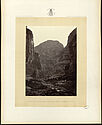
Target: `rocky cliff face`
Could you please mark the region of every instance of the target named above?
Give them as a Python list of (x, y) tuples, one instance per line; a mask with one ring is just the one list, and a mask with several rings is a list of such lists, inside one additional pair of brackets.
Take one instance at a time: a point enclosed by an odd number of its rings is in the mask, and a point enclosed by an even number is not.
[(52, 76), (53, 74), (54, 76), (55, 69), (55, 65), (57, 62), (57, 58), (63, 50), (64, 47), (63, 46), (59, 41), (48, 40), (44, 42), (34, 48), (35, 50), (35, 52), (39, 53), (40, 60), (42, 69), (44, 76), (44, 78), (48, 78)]
[(42, 43), (34, 48), (34, 46), (33, 35), (31, 31), (32, 30), (26, 29), (26, 73), (27, 75), (26, 78), (28, 78), (27, 76), (32, 76), (28, 80), (26, 79), (26, 95), (29, 96), (76, 96), (76, 73), (77, 51), (77, 29), (74, 29), (70, 34), (68, 37), (68, 39), (66, 47), (64, 48), (62, 44), (58, 41), (49, 40)]
[(66, 47), (64, 48), (62, 44), (58, 41), (49, 40), (42, 43), (34, 48), (35, 50), (39, 55), (41, 65), (43, 74), (45, 75), (42, 75), (46, 78), (63, 77), (67, 78), (68, 79), (76, 80), (76, 52), (77, 54), (76, 47), (76, 30), (78, 29), (74, 29), (70, 34), (68, 37), (68, 39)]
[(71, 76), (72, 80), (76, 80), (76, 67), (77, 69), (76, 65), (77, 61), (77, 56), (76, 58), (77, 54), (77, 48), (76, 44), (77, 40), (77, 34), (76, 36), (77, 32), (77, 29), (74, 29), (70, 34), (68, 38), (68, 43), (65, 49), (65, 53), (66, 52), (68, 48), (69, 51), (68, 56), (69, 58), (66, 66), (65, 67), (65, 75), (67, 76)]
[(34, 58), (34, 48), (33, 35), (32, 31), (27, 28), (26, 29), (26, 73), (27, 75), (32, 74), (33, 70), (33, 69), (32, 66), (33, 68)]
[(26, 75), (28, 76), (32, 76), (33, 78), (40, 77), (41, 71), (41, 66), (39, 56), (39, 54), (34, 51), (34, 46), (33, 35), (32, 31), (27, 28), (26, 29)]
[(67, 45), (66, 46), (62, 52), (59, 58), (59, 65), (62, 64), (63, 64), (63, 69), (65, 73), (65, 76), (68, 78), (75, 79), (76, 81), (76, 67), (77, 57), (76, 59), (77, 51), (76, 43), (77, 41), (77, 34), (76, 36), (77, 32), (77, 29), (74, 29), (70, 34), (68, 37)]

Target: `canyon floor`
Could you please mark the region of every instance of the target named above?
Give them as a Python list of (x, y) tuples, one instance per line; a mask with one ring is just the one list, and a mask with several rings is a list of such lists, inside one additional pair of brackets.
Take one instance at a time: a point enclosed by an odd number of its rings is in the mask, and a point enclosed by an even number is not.
[(38, 79), (34, 79), (31, 77), (27, 77), (26, 84), (26, 96), (74, 96), (76, 95), (75, 86), (75, 81), (63, 79), (64, 78), (56, 79), (52, 79), (54, 78), (50, 79), (45, 79), (47, 80), (42, 79), (36, 80)]

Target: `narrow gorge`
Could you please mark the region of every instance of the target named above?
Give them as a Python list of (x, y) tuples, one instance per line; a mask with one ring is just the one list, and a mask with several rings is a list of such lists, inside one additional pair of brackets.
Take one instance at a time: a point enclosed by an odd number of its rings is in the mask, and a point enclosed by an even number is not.
[(77, 60), (77, 28), (72, 31), (68, 36), (67, 44), (64, 48), (63, 44), (61, 44), (61, 41), (53, 40), (42, 41), (42, 43), (35, 47), (34, 46), (34, 39), (34, 35), (31, 30), (26, 27), (26, 96), (76, 96), (76, 81), (77, 75), (76, 77), (77, 68), (76, 64)]

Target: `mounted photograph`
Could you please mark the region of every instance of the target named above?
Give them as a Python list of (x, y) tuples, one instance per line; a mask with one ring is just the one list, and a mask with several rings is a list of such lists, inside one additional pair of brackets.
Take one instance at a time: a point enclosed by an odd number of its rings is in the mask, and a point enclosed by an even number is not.
[(65, 106), (75, 107), (78, 106), (86, 106), (86, 75), (87, 77), (86, 70), (87, 63), (86, 57), (87, 59), (86, 50), (86, 17), (68, 18), (61, 17), (55, 18), (48, 18), (50, 17), (42, 18), (20, 18), (20, 17), (16, 19), (16, 56), (15, 61), (16, 71), (15, 69), (16, 75), (16, 84), (15, 89), (16, 95), (15, 93), (16, 106), (52, 106), (56, 107)]
[(26, 89), (25, 94), (27, 96), (77, 96), (77, 27), (75, 26), (30, 26), (26, 26), (26, 48), (25, 53), (26, 51), (25, 64), (25, 72), (26, 70), (25, 85)]

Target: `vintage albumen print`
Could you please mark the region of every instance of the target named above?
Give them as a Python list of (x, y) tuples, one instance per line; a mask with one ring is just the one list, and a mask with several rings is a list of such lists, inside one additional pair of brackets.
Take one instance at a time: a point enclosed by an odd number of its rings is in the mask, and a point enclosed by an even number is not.
[(44, 17), (40, 18), (34, 17), (36, 18), (20, 18), (20, 17), (16, 19), (16, 42), (15, 75), (15, 83), (16, 81), (15, 88), (15, 104), (17, 107), (22, 106), (27, 106), (27, 107), (31, 106), (40, 107), (38, 106), (44, 107), (48, 106), (49, 107), (59, 107), (64, 106), (64, 107), (68, 106), (73, 107), (82, 106), (86, 106), (86, 61), (87, 63), (86, 56), (86, 17), (80, 18), (82, 17), (72, 18), (56, 17), (50, 18)]
[(25, 84), (26, 90), (26, 96), (77, 96), (77, 27), (73, 26), (28, 26), (27, 24), (26, 29), (26, 59), (25, 57), (26, 65), (25, 69), (26, 71), (26, 80)]

